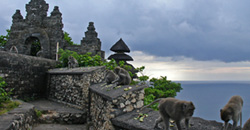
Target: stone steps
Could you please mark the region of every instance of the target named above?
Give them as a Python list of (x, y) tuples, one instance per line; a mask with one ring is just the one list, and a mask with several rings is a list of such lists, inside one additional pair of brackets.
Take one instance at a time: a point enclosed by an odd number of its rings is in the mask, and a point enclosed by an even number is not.
[(66, 124), (82, 124), (86, 123), (86, 116), (87, 116), (83, 111), (73, 108), (69, 107), (66, 105), (59, 103), (47, 100), (41, 99), (42, 100), (37, 100), (29, 103), (34, 105), (36, 113), (40, 113), (43, 114), (39, 117), (38, 118), (38, 122), (41, 123), (49, 123)]

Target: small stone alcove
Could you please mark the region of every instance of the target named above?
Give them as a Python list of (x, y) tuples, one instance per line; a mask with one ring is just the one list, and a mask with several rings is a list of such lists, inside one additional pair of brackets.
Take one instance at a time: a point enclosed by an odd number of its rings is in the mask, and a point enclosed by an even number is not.
[(25, 40), (25, 45), (27, 49), (26, 52), (27, 50), (26, 54), (28, 54), (32, 56), (37, 56), (37, 53), (41, 50), (41, 46), (40, 41), (37, 37), (31, 37), (33, 36), (29, 37)]

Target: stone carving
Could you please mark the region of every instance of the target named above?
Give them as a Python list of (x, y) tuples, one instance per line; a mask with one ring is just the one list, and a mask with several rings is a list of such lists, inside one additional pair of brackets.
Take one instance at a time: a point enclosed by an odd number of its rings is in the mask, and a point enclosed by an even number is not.
[(68, 59), (68, 68), (75, 68), (79, 66), (78, 63), (78, 62), (73, 56), (69, 56)]

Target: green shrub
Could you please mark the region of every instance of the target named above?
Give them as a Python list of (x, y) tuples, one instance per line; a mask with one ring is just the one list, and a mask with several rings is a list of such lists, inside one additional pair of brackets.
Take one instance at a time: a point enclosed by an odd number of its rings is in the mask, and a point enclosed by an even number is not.
[[(153, 101), (159, 98), (174, 97), (178, 94), (176, 93), (179, 92), (183, 89), (182, 88), (180, 83), (171, 82), (169, 79), (168, 81), (166, 75), (164, 78), (163, 75), (160, 79), (154, 78), (150, 79), (150, 84), (151, 82), (152, 86), (144, 89), (145, 92), (144, 105), (148, 105), (149, 104)], [(158, 108), (154, 106), (151, 108), (155, 109)]]
[(35, 109), (36, 115), (37, 117), (41, 117), (42, 116), (42, 112), (39, 110)]
[(9, 101), (2, 102), (2, 104), (0, 106), (0, 115), (1, 115), (9, 111), (10, 111), (15, 108), (19, 106), (21, 103), (17, 101), (13, 101), (7, 100)]
[(6, 83), (3, 79), (4, 78), (0, 77), (0, 105), (2, 103), (10, 100), (10, 98), (11, 90), (10, 92), (6, 92), (4, 89), (4, 88), (7, 84)]
[(79, 56), (76, 52), (68, 50), (59, 49), (58, 55), (59, 53), (60, 55), (60, 59), (59, 57), (60, 64), (56, 67), (60, 68), (69, 66), (68, 65), (68, 57), (71, 56), (72, 56), (76, 59), (78, 59)]

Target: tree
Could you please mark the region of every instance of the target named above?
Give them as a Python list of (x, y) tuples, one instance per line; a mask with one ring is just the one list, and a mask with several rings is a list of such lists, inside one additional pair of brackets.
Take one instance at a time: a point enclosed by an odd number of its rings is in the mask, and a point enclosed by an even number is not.
[(77, 44), (73, 42), (71, 36), (70, 38), (69, 33), (65, 32), (64, 33), (64, 40), (65, 40), (71, 45), (77, 45)]
[(7, 34), (4, 36), (5, 35), (0, 35), (0, 48), (4, 48), (4, 47), (6, 44), (9, 38), (10, 30), (8, 29), (6, 30)]

